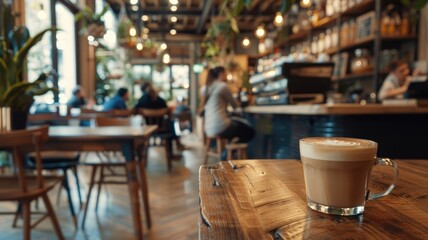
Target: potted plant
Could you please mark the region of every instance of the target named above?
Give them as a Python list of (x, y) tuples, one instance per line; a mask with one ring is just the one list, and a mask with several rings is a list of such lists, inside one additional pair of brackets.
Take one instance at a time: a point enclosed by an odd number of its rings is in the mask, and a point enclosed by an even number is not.
[(54, 89), (47, 85), (48, 74), (42, 74), (38, 79), (33, 82), (27, 82), (24, 77), (27, 56), (31, 48), (37, 44), (43, 37), (46, 32), (55, 31), (55, 28), (49, 28), (31, 37), (28, 30), (25, 26), (21, 26), (13, 27), (13, 18), (10, 7), (2, 0), (0, 0), (0, 16), (4, 17), (0, 20), (3, 24), (1, 28), (0, 37), (0, 108), (6, 109), (10, 109), (11, 117), (12, 129), (22, 129), (26, 127), (26, 120), (28, 115), (29, 109), (32, 105), (34, 96), (42, 95)]
[(81, 34), (85, 35), (92, 36), (95, 38), (100, 38), (104, 36), (105, 32), (105, 27), (103, 19), (103, 17), (108, 10), (110, 6), (106, 4), (103, 9), (100, 13), (94, 13), (90, 7), (86, 6), (80, 11), (75, 15), (75, 20), (76, 22), (82, 20), (83, 26), (80, 31)]

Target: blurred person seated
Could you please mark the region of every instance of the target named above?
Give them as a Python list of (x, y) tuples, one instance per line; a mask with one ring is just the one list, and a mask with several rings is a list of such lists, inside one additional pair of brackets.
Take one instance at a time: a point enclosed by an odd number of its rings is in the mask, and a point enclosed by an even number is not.
[(110, 99), (106, 102), (104, 103), (103, 107), (104, 111), (119, 110), (125, 110), (127, 109), (126, 102), (129, 98), (129, 96), (128, 89), (124, 88), (119, 88), (115, 96)]
[[(142, 108), (147, 109), (159, 109), (168, 108), (166, 101), (159, 96), (157, 91), (153, 87), (152, 83), (148, 82), (144, 82), (141, 86), (141, 90), (143, 94), (136, 105), (135, 104), (134, 110), (137, 114), (138, 113), (138, 109)], [(172, 149), (172, 140), (176, 140), (178, 150), (179, 149), (183, 149), (183, 147), (174, 129), (174, 122), (170, 119), (169, 118), (168, 127), (168, 131), (170, 131), (172, 136), (168, 140), (169, 149)]]
[(84, 107), (87, 103), (87, 102), (83, 96), (81, 87), (79, 86), (77, 86), (73, 89), (72, 94), (73, 94), (71, 98), (67, 101), (67, 106), (70, 108), (80, 108)]

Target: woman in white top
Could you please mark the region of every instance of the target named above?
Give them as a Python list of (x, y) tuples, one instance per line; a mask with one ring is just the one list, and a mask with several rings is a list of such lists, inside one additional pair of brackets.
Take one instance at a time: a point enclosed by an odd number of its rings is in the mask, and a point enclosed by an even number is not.
[(228, 139), (237, 138), (237, 142), (248, 142), (253, 138), (255, 133), (252, 127), (242, 119), (231, 117), (228, 116), (227, 108), (230, 104), (234, 109), (238, 107), (238, 104), (233, 97), (231, 92), (226, 83), (226, 73), (224, 67), (217, 67), (210, 70), (208, 76), (203, 95), (204, 95), (203, 104), (205, 125), (204, 130), (207, 136), (211, 137), (218, 136)]
[(390, 73), (385, 79), (379, 91), (378, 96), (379, 100), (389, 99), (396, 98), (404, 98), (404, 93), (406, 92), (410, 82), (407, 77), (409, 74), (409, 68), (407, 63), (401, 60), (397, 60), (390, 63), (389, 68)]

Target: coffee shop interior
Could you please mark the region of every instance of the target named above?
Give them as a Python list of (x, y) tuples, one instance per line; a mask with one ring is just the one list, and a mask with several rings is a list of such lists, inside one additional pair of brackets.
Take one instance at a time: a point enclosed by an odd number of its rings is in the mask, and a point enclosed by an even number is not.
[[(243, 239), (344, 238), (428, 238), (428, 174), (428, 153), (426, 149), (428, 128), (428, 0), (79, 0), (0, 0), (0, 239)], [(368, 203), (354, 212), (359, 218), (324, 217), (310, 203), (300, 206), (300, 193), (305, 201), (310, 179), (304, 180), (301, 161), (302, 137), (345, 137), (371, 140), (376, 143), (377, 155), (397, 160), (400, 173), (393, 195)], [(378, 160), (375, 164), (392, 166), (396, 174), (397, 167), (388, 160)], [(349, 228), (348, 232), (338, 230), (340, 223)], [(281, 194), (274, 188), (286, 188)], [(400, 212), (398, 204), (407, 205)]]

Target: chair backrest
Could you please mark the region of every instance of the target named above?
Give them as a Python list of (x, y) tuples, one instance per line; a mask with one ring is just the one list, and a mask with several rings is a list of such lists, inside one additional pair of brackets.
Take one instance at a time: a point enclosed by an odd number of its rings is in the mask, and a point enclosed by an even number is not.
[(154, 109), (149, 109), (141, 108), (140, 107), (139, 112), (143, 117), (144, 118), (147, 125), (157, 125), (158, 127), (157, 132), (161, 132), (166, 131), (169, 129), (169, 122), (168, 124), (169, 118), (169, 114), (170, 112), (168, 108)]
[(47, 141), (48, 137), (48, 126), (43, 126), (39, 127), (26, 130), (20, 130), (4, 132), (0, 132), (0, 139), (3, 139), (0, 142), (0, 148), (11, 149), (13, 152), (13, 159), (21, 189), (23, 192), (27, 192), (27, 184), (24, 167), (24, 159), (22, 150), (34, 150), (36, 162), (37, 179), (37, 183), (38, 187), (43, 188), (42, 162), (41, 155), (41, 146), (43, 142)]
[(100, 127), (105, 126), (130, 126), (131, 124), (130, 118), (126, 118), (110, 117), (97, 117), (96, 120), (96, 125)]
[(131, 109), (114, 109), (109, 111), (109, 115), (112, 117), (128, 117), (132, 114), (133, 110), (134, 109), (129, 110)]

